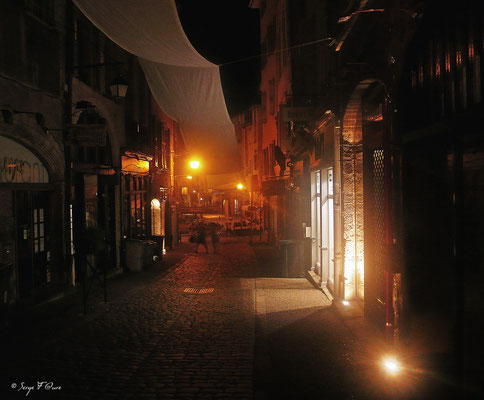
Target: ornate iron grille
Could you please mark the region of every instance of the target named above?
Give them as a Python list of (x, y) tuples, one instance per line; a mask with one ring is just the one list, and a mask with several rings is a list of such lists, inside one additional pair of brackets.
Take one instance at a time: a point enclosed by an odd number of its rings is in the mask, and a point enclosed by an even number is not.
[(374, 215), (374, 226), (375, 242), (374, 247), (375, 251), (374, 255), (376, 282), (376, 290), (377, 298), (384, 300), (384, 267), (383, 263), (384, 257), (385, 227), (385, 204), (384, 181), (384, 150), (373, 150), (373, 171)]

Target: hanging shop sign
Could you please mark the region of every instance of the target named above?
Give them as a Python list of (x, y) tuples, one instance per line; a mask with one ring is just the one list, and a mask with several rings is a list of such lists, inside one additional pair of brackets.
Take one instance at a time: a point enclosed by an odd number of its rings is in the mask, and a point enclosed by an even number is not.
[(149, 161), (135, 158), (126, 156), (122, 156), (122, 172), (126, 173), (145, 174), (149, 173)]
[(80, 146), (93, 147), (105, 147), (106, 145), (107, 130), (105, 125), (97, 124), (77, 124), (68, 126), (69, 138), (71, 142)]
[(0, 136), (0, 183), (49, 183), (48, 173), (43, 163), (29, 150), (20, 144), (4, 136)]

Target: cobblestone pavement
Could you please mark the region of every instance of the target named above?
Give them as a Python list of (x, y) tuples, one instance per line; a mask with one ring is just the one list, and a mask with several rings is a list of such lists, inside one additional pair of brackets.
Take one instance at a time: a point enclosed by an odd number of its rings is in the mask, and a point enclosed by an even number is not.
[[(254, 355), (254, 312), (253, 257), (245, 243), (226, 243), (221, 255), (207, 254), (193, 254), (165, 275), (155, 277), (152, 282), (137, 290), (130, 291), (124, 298), (109, 304), (109, 308), (63, 326), (56, 325), (56, 330), (48, 330), (48, 321), (36, 331), (13, 339), (9, 347), (8, 358), (2, 362), (4, 368), (8, 364), (8, 371), (2, 374), (2, 388), (9, 398), (24, 398), (28, 389), (17, 391), (23, 382), (28, 386), (36, 385), (38, 381), (48, 381), (61, 388), (59, 392), (33, 389), (29, 398), (83, 399), (204, 398), (251, 398)], [(18, 385), (15, 390), (9, 387), (14, 384)]]
[[(107, 305), (99, 301), (87, 316), (65, 313), (50, 316), (31, 325), (27, 319), (15, 335), (3, 340), (1, 370), (3, 399), (31, 398), (76, 399), (171, 399), (379, 399), (400, 397), (384, 395), (375, 381), (375, 369), (368, 360), (372, 358), (355, 339), (321, 292), (312, 288), (306, 279), (277, 279), (280, 264), (268, 246), (257, 244), (250, 246), (244, 238), (224, 238), (220, 254), (189, 253), (176, 266), (164, 271), (142, 272), (113, 286), (112, 293), (118, 292)], [(52, 382), (53, 388), (37, 388), (37, 382)]]

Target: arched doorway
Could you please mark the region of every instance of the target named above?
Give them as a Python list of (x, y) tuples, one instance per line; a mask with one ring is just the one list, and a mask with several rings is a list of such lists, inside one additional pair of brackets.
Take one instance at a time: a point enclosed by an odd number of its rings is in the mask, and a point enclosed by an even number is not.
[[(61, 241), (55, 236), (55, 225), (60, 226), (62, 222), (59, 205), (55, 200), (56, 187), (52, 180), (48, 165), (40, 154), (9, 137), (0, 135), (0, 219), (2, 223), (0, 227), (0, 262), (2, 269), (2, 280), (1, 303), (8, 302), (16, 297), (24, 299), (36, 295), (42, 295), (52, 284), (61, 282), (60, 269), (61, 252), (60, 247)], [(11, 292), (15, 281), (16, 295)]]

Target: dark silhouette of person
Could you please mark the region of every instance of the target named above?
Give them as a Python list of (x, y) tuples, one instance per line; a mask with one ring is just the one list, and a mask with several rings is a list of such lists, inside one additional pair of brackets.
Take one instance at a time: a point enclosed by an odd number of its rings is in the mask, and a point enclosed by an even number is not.
[(197, 226), (196, 230), (197, 234), (197, 239), (196, 244), (197, 242), (196, 248), (194, 252), (198, 254), (198, 249), (201, 243), (205, 248), (207, 254), (208, 252), (208, 247), (206, 239), (207, 234), (205, 224), (201, 223)]
[(219, 241), (219, 238), (217, 232), (217, 228), (213, 226), (212, 226), (209, 232), (214, 251), (214, 253), (217, 253), (217, 245)]

